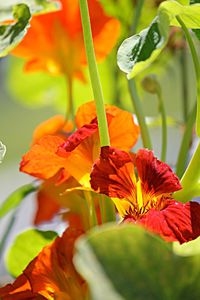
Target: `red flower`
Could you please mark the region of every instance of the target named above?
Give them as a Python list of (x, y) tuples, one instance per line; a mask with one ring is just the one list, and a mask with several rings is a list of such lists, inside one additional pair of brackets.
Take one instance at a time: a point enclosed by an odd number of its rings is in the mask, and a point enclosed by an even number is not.
[(200, 205), (196, 202), (189, 202), (185, 204), (175, 201), (172, 197), (172, 193), (182, 188), (177, 177), (173, 172), (169, 166), (154, 157), (153, 152), (145, 149), (140, 149), (133, 159), (128, 153), (109, 147), (103, 147), (101, 151), (100, 159), (97, 160), (93, 167), (91, 175), (91, 186), (96, 191), (107, 195), (112, 198), (120, 214), (123, 218), (125, 222), (137, 223), (141, 224), (151, 231), (158, 234), (168, 241), (178, 241), (182, 243), (195, 239), (200, 235)]

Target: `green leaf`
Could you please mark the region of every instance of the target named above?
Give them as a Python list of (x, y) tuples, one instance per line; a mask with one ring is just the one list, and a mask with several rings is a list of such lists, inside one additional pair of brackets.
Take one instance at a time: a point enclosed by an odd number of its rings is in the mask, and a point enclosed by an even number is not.
[(173, 245), (173, 250), (175, 254), (181, 256), (185, 257), (195, 255), (199, 255), (200, 253), (200, 237), (196, 239), (187, 243), (181, 245), (177, 242), (174, 242)]
[(107, 225), (98, 228), (89, 232), (86, 236), (79, 239), (76, 244), (76, 251), (74, 259), (75, 265), (77, 269), (88, 282), (92, 295), (92, 299), (97, 300), (102, 299), (102, 289), (107, 300), (147, 300), (163, 299), (168, 300), (172, 299), (187, 300), (191, 299), (198, 300), (200, 296), (199, 278), (200, 272), (200, 256), (195, 256), (183, 258), (174, 254), (169, 243), (167, 243), (138, 226), (134, 225)]
[(167, 27), (165, 35), (161, 36), (158, 23), (159, 21), (157, 16), (153, 21), (148, 28), (142, 31), (138, 34), (131, 37), (125, 40), (121, 45), (118, 51), (118, 57), (117, 55), (118, 65), (121, 70), (128, 74), (128, 78), (131, 78), (142, 71), (152, 63), (157, 57), (160, 53), (164, 47), (167, 41), (168, 31), (168, 27)]
[(31, 184), (27, 184), (23, 186), (22, 186), (12, 193), (3, 203), (0, 207), (0, 218), (4, 217), (10, 210), (14, 209), (19, 206), (26, 196), (33, 192), (37, 190), (37, 186), (32, 183)]
[(159, 55), (167, 43), (169, 34), (170, 26), (176, 26), (180, 27), (180, 25), (175, 17), (179, 16), (188, 28), (195, 29), (200, 28), (200, 4), (188, 5), (182, 5), (176, 1), (165, 1), (160, 4), (158, 11), (158, 15), (153, 21), (148, 28), (145, 29), (138, 34), (131, 37), (125, 40), (121, 45), (118, 51), (118, 65), (121, 70), (128, 74), (128, 79), (131, 79), (151, 65)]
[(5, 155), (6, 151), (6, 147), (0, 140), (0, 163), (1, 163)]
[(6, 265), (8, 270), (11, 275), (15, 277), (19, 276), (32, 259), (38, 255), (38, 254), (42, 249), (42, 248), (50, 243), (57, 237), (57, 233), (52, 231), (41, 231), (34, 229), (30, 229), (18, 235), (8, 252), (6, 259)]
[(4, 20), (8, 20), (12, 19), (12, 7), (23, 3), (24, 4), (29, 8), (31, 15), (40, 14), (56, 11), (60, 9), (61, 7), (61, 5), (59, 1), (54, 0), (53, 2), (49, 0), (9, 0), (11, 1), (6, 1), (2, 3), (0, 3), (0, 9), (2, 17), (4, 14)]
[[(57, 2), (50, 2), (46, 0), (15, 0), (8, 4), (10, 4), (9, 6), (5, 4), (0, 4), (0, 57), (6, 56), (9, 52), (19, 44), (26, 34), (28, 29), (30, 25), (29, 23), (32, 14), (39, 14), (57, 10), (61, 7)], [(7, 20), (13, 20), (12, 24), (7, 24)], [(22, 1), (24, 3), (18, 3)]]
[[(15, 5), (12, 9), (12, 12), (13, 18), (17, 21), (13, 24), (9, 25), (1, 25), (0, 28), (0, 57), (2, 57), (6, 55), (22, 40), (26, 33), (29, 25), (29, 21), (31, 17), (30, 11), (27, 5), (23, 4), (17, 4), (19, 5)], [(6, 13), (1, 11), (0, 16), (0, 20), (2, 20), (1, 14), (3, 13), (5, 14)]]

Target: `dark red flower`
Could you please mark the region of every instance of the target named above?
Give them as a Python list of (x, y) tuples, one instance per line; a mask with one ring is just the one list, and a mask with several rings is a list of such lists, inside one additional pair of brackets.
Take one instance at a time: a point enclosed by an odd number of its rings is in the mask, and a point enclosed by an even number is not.
[(178, 178), (173, 172), (171, 168), (166, 164), (157, 159), (153, 154), (153, 152), (146, 149), (140, 149), (134, 157), (123, 151), (110, 147), (102, 147), (101, 152), (100, 159), (97, 160), (93, 167), (91, 175), (91, 186), (96, 191), (107, 195), (112, 198), (120, 214), (123, 218), (124, 222), (129, 222), (141, 224), (151, 231), (158, 234), (168, 241), (178, 241), (182, 243), (195, 239), (200, 235), (200, 205), (196, 202), (189, 202), (184, 204), (176, 201), (172, 198), (172, 193), (182, 188)]

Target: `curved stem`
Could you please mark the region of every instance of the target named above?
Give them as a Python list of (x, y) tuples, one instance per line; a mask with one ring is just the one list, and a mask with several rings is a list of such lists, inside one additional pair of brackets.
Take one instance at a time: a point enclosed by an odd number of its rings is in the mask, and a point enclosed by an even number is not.
[(143, 143), (143, 145), (145, 148), (152, 149), (152, 146), (150, 137), (148, 129), (142, 107), (139, 97), (137, 93), (135, 82), (134, 80), (129, 80), (128, 83), (129, 88), (132, 101), (134, 108), (135, 113), (137, 117), (141, 132), (142, 139)]
[(192, 138), (192, 134), (195, 121), (196, 117), (196, 102), (192, 110), (186, 123), (186, 125), (180, 148), (177, 161), (176, 168), (176, 174), (180, 179), (183, 174), (185, 169), (189, 151), (190, 145)]
[(188, 29), (182, 20), (178, 15), (176, 18), (183, 30), (187, 40), (188, 44), (189, 45), (193, 61), (196, 75), (197, 91), (197, 111), (196, 124), (196, 128), (197, 134), (200, 138), (200, 64), (199, 60), (194, 44), (191, 36), (188, 30)]
[(98, 122), (100, 141), (101, 146), (109, 146), (110, 142), (107, 123), (106, 115), (104, 105), (103, 94), (96, 62), (93, 43), (92, 39), (92, 35), (90, 23), (89, 13), (88, 9), (87, 0), (79, 0), (80, 4), (81, 17), (82, 21), (84, 39), (86, 51), (88, 65), (89, 69), (90, 77), (92, 85), (94, 97), (96, 106)]
[(140, 18), (142, 10), (144, 4), (144, 0), (137, 0), (137, 2), (134, 15), (133, 22), (131, 28), (131, 33), (134, 34), (136, 33), (137, 28)]
[(197, 191), (199, 191), (200, 171), (199, 165), (200, 161), (200, 141), (188, 166), (181, 180), (181, 184), (183, 189), (175, 193), (174, 194), (174, 198), (177, 200), (183, 201), (185, 202), (192, 199), (193, 197), (197, 196)]
[(161, 156), (161, 160), (164, 161), (166, 160), (167, 146), (167, 124), (166, 113), (163, 101), (162, 96), (161, 90), (157, 92), (157, 94), (159, 102), (159, 110), (161, 114), (162, 124), (162, 143)]
[(182, 95), (183, 113), (183, 119), (185, 124), (187, 122), (188, 114), (189, 101), (188, 92), (188, 85), (187, 87), (188, 79), (188, 74), (186, 49), (185, 47), (181, 50), (180, 59), (181, 76), (182, 82)]
[(7, 239), (8, 238), (11, 231), (12, 230), (16, 220), (16, 210), (15, 210), (12, 215), (10, 219), (6, 229), (0, 242), (0, 259), (2, 256), (3, 252)]

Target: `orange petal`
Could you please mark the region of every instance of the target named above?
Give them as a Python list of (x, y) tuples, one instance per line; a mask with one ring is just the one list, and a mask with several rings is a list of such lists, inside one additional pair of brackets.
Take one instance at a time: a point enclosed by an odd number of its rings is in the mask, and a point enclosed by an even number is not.
[[(27, 59), (26, 69), (31, 70), (44, 70), (53, 74), (63, 73), (67, 72), (68, 76), (74, 76), (79, 77), (82, 72), (82, 65), (86, 63), (83, 38), (80, 13), (78, 0), (61, 0), (62, 10), (59, 11), (37, 16), (33, 16), (30, 23), (31, 25), (26, 36), (20, 44), (14, 49), (13, 54)], [(91, 17), (91, 22), (95, 49), (98, 61), (104, 58), (109, 53), (116, 42), (119, 32), (119, 23), (116, 19), (106, 16), (101, 6), (97, 0), (89, 0), (89, 9)], [(80, 79), (83, 79), (82, 74)]]
[(66, 160), (56, 154), (57, 148), (65, 142), (61, 137), (55, 136), (46, 136), (41, 138), (37, 143), (33, 145), (29, 152), (23, 156), (22, 161), (20, 165), (20, 171), (27, 173), (38, 178), (45, 179), (51, 178), (53, 176), (62, 169), (66, 169)]
[(52, 117), (38, 125), (34, 131), (33, 136), (33, 143), (35, 143), (41, 138), (46, 135), (51, 135), (60, 134), (61, 136), (61, 132), (65, 133), (66, 135), (70, 133), (68, 132), (71, 132), (73, 128), (73, 126), (72, 122), (66, 122), (63, 116), (61, 115), (56, 115)]
[[(74, 243), (76, 240), (83, 232), (81, 228), (75, 227), (74, 229), (70, 228), (66, 229), (62, 237), (57, 237), (55, 241), (49, 245), (43, 248), (43, 249), (39, 254), (27, 267), (22, 274), (12, 285), (8, 285), (0, 290), (0, 294), (3, 300), (12, 299), (12, 300), (17, 299), (45, 299), (49, 300), (58, 299), (67, 300), (74, 299), (84, 299), (86, 292), (86, 284), (76, 271), (72, 261), (74, 249)], [(24, 294), (35, 295), (35, 297), (26, 298), (22, 297)]]
[[(106, 113), (112, 116), (109, 121), (108, 127), (109, 127), (110, 140), (112, 146), (125, 151), (129, 150), (134, 146), (137, 141), (139, 135), (140, 129), (139, 131), (139, 126), (135, 124), (132, 114), (117, 107), (112, 105), (105, 105)], [(96, 116), (96, 109), (94, 101), (93, 102), (89, 102), (80, 106), (76, 114), (76, 123), (78, 128), (79, 128), (86, 124), (90, 123)]]

